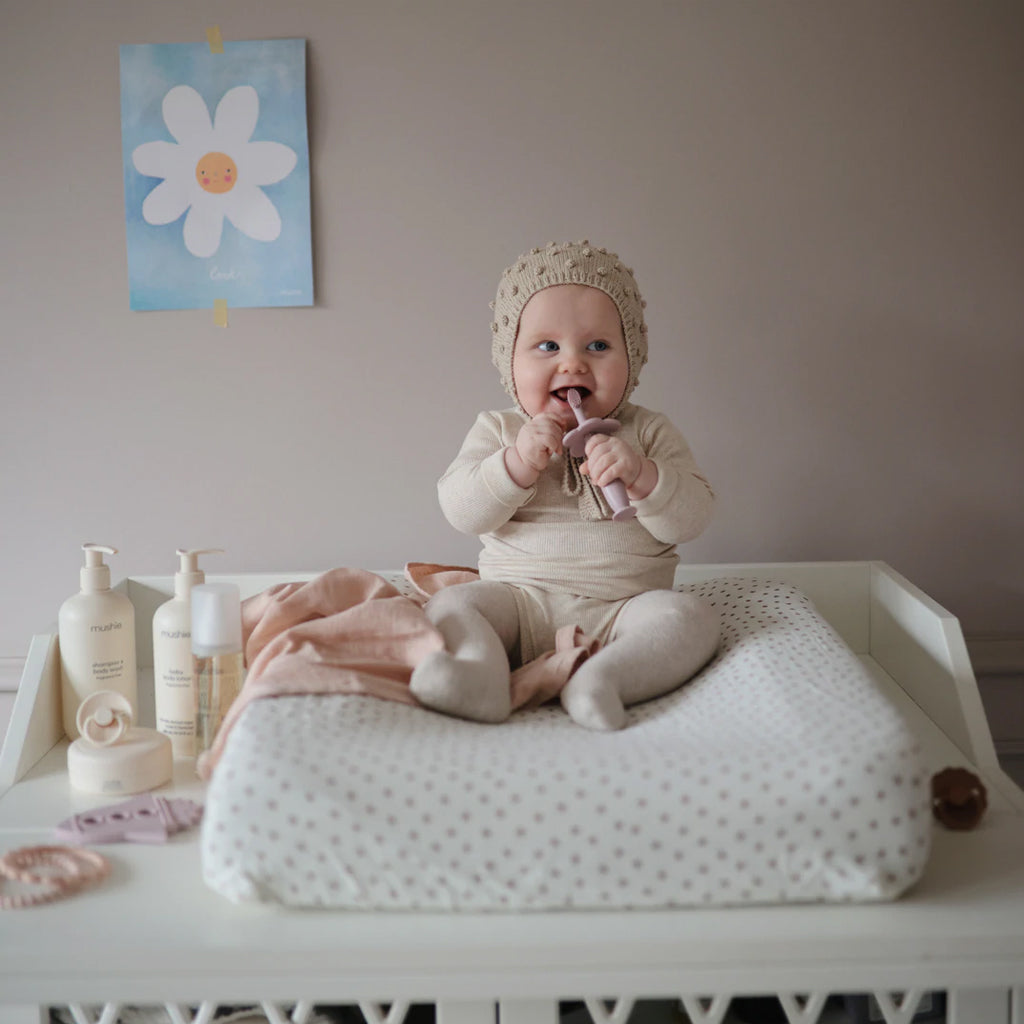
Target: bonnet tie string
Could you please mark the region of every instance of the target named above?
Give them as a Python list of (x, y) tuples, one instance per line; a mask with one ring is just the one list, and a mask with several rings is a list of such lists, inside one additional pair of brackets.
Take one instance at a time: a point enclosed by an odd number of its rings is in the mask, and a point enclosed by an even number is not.
[(563, 459), (562, 490), (568, 497), (577, 497), (581, 518), (592, 521), (611, 518), (611, 510), (599, 489), (595, 487), (589, 477), (581, 473), (580, 466), (583, 461), (564, 452)]

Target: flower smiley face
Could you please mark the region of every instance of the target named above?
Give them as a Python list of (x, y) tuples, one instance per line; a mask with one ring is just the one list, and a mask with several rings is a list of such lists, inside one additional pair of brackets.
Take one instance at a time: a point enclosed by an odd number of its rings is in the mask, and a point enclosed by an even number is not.
[(227, 91), (218, 104), (212, 121), (205, 101), (193, 87), (179, 84), (168, 91), (162, 102), (163, 121), (175, 142), (157, 140), (140, 144), (132, 153), (132, 162), (139, 173), (163, 180), (147, 194), (142, 206), (143, 220), (152, 225), (168, 225), (187, 213), (183, 229), (184, 246), (192, 255), (202, 258), (213, 256), (220, 246), (224, 219), (249, 238), (264, 242), (275, 241), (283, 230), (279, 211), (261, 187), (283, 181), (297, 165), (297, 153), (289, 147), (276, 141), (250, 141), (259, 117), (259, 97), (252, 85), (238, 86)]
[(237, 168), (234, 161), (224, 153), (216, 152), (210, 152), (201, 158), (196, 167), (196, 179), (202, 189), (209, 193), (222, 194), (232, 190), (237, 180)]

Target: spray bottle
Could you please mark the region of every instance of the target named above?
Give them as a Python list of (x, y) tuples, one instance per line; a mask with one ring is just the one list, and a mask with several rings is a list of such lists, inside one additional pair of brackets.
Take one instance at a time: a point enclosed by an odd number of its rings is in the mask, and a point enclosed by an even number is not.
[(227, 711), (241, 690), (245, 675), (239, 587), (229, 583), (209, 583), (194, 587), (192, 593), (192, 667), (196, 704), (196, 755), (200, 756), (210, 749)]
[(191, 592), (194, 586), (205, 583), (205, 573), (198, 568), (198, 556), (206, 554), (221, 553), (223, 549), (179, 549), (175, 552), (179, 559), (179, 568), (174, 577), (174, 596), (157, 609), (152, 618), (156, 728), (170, 739), (175, 758), (187, 758), (195, 755), (195, 738), (196, 730), (191, 637)]

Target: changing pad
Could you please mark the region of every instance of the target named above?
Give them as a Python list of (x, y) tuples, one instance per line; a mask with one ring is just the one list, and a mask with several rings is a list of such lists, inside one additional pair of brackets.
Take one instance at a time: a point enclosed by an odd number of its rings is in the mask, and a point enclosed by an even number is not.
[(928, 858), (931, 821), (927, 774), (909, 727), (866, 669), (799, 590), (768, 580), (722, 578), (687, 588), (716, 606), (724, 626), (721, 650), (697, 678), (668, 695), (631, 709), (625, 730), (594, 733), (574, 725), (557, 703), (519, 713), (499, 726), (459, 721), (422, 708), (361, 696), (303, 696), (259, 700), (250, 705), (234, 727), (209, 788), (201, 842), (204, 880), (231, 900), (356, 909), (501, 911), (643, 908), (820, 901), (863, 901), (893, 899), (920, 878)]

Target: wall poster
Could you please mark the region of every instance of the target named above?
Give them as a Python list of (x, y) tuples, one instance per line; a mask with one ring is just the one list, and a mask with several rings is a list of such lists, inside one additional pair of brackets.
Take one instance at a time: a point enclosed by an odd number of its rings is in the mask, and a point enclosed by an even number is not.
[(206, 43), (126, 45), (120, 47), (121, 119), (130, 300), (131, 310), (213, 308), (217, 300), (233, 307), (307, 306), (313, 304), (310, 189), (305, 80), (305, 39), (223, 42), (223, 53)]

